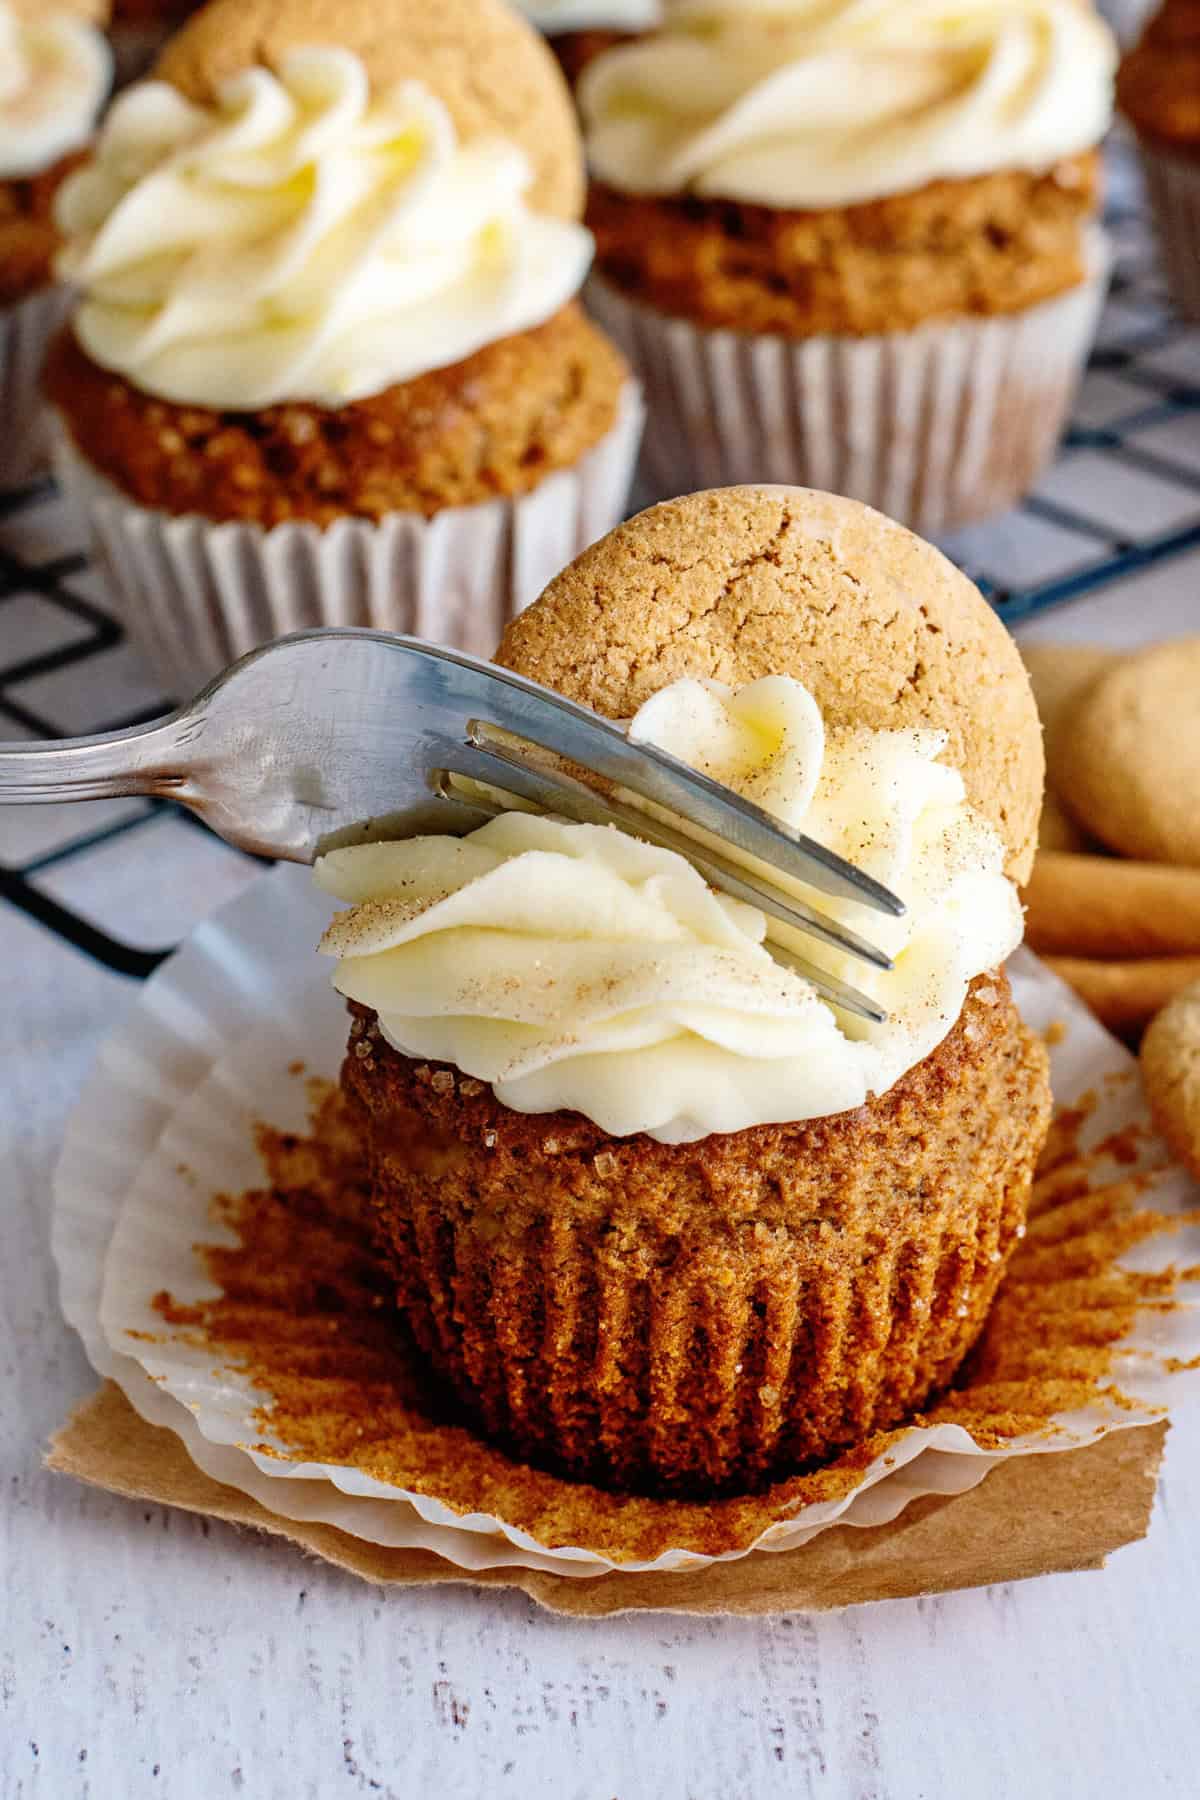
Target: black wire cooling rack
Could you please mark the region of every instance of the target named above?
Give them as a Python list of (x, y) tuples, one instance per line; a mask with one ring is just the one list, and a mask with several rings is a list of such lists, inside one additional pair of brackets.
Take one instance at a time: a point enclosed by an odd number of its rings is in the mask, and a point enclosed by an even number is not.
[[(1108, 225), (1116, 250), (1116, 272), (1102, 328), (1060, 457), (1034, 494), (1004, 519), (959, 534), (944, 546), (976, 580), (1002, 617), (1013, 624), (1200, 550), (1200, 334), (1173, 317), (1158, 268), (1132, 157), (1119, 143), (1110, 149)], [(103, 587), (82, 550), (82, 532), (51, 483), (0, 496), (0, 738), (43, 738), (116, 729), (152, 718), (168, 707), (105, 605)], [(111, 866), (115, 839), (122, 857), (138, 863), (138, 835), (152, 836), (170, 812), (173, 828), (205, 837), (211, 857), (244, 863), (185, 813), (153, 802), (124, 801), (9, 811), (0, 818), (0, 898), (118, 974), (143, 978), (169, 953), (170, 945), (129, 940), (128, 907), (117, 908), (119, 924), (88, 906), (90, 871)], [(141, 868), (162, 869), (161, 847), (145, 844)], [(1200, 621), (1200, 559), (1194, 577)]]

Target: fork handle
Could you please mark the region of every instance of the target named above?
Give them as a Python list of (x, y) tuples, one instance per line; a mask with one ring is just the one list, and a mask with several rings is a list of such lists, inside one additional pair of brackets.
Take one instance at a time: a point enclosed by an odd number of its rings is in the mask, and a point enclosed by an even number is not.
[(185, 797), (179, 792), (187, 776), (179, 754), (184, 745), (180, 714), (148, 725), (96, 736), (32, 742), (0, 742), (0, 803), (46, 803), (138, 795)]

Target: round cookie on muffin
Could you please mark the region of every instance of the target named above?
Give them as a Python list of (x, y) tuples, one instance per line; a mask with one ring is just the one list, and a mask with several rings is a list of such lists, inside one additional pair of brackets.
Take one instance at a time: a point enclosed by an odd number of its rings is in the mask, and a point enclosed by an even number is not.
[(414, 0), (328, 5), (319, 0), (212, 0), (167, 45), (152, 79), (126, 91), (110, 112), (90, 166), (63, 186), (57, 216), (69, 242), (59, 264), (81, 289), (80, 305), (49, 360), (47, 389), (61, 421), (63, 475), (83, 503), (124, 616), (173, 690), (189, 690), (254, 644), (297, 626), (338, 623), (404, 630), (487, 652), (512, 613), (621, 513), (640, 424), (636, 391), (620, 354), (583, 313), (577, 297), (593, 248), (582, 224), (582, 154), (569, 96), (546, 46), (498, 0), (453, 0), (433, 11)]
[(1022, 935), (1017, 891), (1034, 855), (1043, 766), (1037, 712), (1014, 645), (970, 582), (929, 546), (856, 502), (789, 488), (738, 488), (661, 504), (619, 528), (577, 560), (505, 634), (499, 661), (619, 720), (856, 862), (908, 903), (898, 921), (810, 893), (805, 898), (879, 941), (895, 958), (892, 972), (865, 971), (806, 941), (805, 952), (871, 990), (889, 1013), (878, 1027), (842, 1016), (771, 952), (794, 941), (763, 914), (714, 894), (684, 858), (614, 831), (510, 812), (461, 840), (419, 839), (336, 851), (317, 864), (319, 884), (349, 903), (323, 941), (353, 1015), (342, 1084), (359, 1106), (372, 1161), (378, 1250), (420, 1348), (480, 1426), (524, 1458), (616, 1488), (698, 1496), (748, 1490), (907, 1419), (950, 1380), (977, 1335), (1019, 1234), (1050, 1107), (1045, 1050), (1018, 1018), (1001, 965)]
[(644, 375), (650, 407), (645, 459), (660, 489), (766, 479), (796, 481), (853, 495), (929, 534), (1003, 511), (1031, 485), (1055, 448), (1095, 325), (1107, 275), (1107, 252), (1096, 222), (1100, 196), (1099, 144), (1110, 119), (1115, 43), (1088, 0), (967, 1), (931, 0), (673, 0), (662, 30), (591, 61), (577, 89), (593, 183), (587, 216), (598, 241), (591, 305)]
[(40, 368), (46, 343), (63, 319), (70, 299), (55, 279), (54, 258), (61, 242), (53, 218), (54, 198), (63, 180), (78, 161), (92, 133), (112, 79), (111, 56), (102, 27), (108, 12), (104, 0), (61, 0), (47, 8), (28, 0), (0, 0), (0, 418), (0, 486), (16, 486), (39, 472), (45, 465), (46, 445), (41, 425)]
[(1139, 41), (1123, 58), (1118, 79), (1118, 105), (1136, 132), (1171, 295), (1182, 315), (1200, 321), (1200, 3), (1196, 0), (1166, 0), (1149, 18)]

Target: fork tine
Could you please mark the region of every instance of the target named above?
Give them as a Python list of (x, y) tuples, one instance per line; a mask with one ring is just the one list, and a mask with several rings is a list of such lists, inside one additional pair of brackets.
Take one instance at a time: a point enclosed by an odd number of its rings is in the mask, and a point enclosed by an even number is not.
[[(730, 862), (709, 846), (703, 845), (655, 817), (598, 793), (564, 772), (529, 765), (520, 755), (496, 744), (470, 746), (477, 771), (472, 778), (508, 790), (547, 810), (570, 810), (585, 823), (613, 825), (684, 855), (713, 885), (793, 928), (887, 972), (895, 966), (891, 957), (853, 931), (822, 915), (794, 896), (783, 897), (752, 872)], [(503, 765), (504, 784), (486, 770), (493, 764)]]
[[(458, 777), (482, 783), (497, 792), (587, 824), (618, 827), (683, 855), (710, 885), (747, 904), (763, 910), (804, 935), (810, 935), (886, 970), (892, 967), (891, 960), (877, 948), (801, 904), (782, 901), (750, 875), (667, 826), (634, 809), (607, 802), (583, 784), (562, 774), (532, 769), (517, 757), (469, 746), (455, 756), (456, 767), (434, 771), (434, 783)], [(875, 1000), (785, 946), (772, 941), (770, 954), (800, 973), (822, 997), (856, 1015), (876, 1023), (886, 1022), (887, 1013)], [(453, 787), (443, 786), (439, 791), (452, 796)]]
[(832, 852), (656, 746), (631, 743), (618, 725), (516, 673), (441, 647), (397, 639), (442, 666), (447, 698), (464, 707), (473, 736), (491, 729), (513, 735), (630, 790), (784, 874), (832, 896), (851, 899), (894, 917), (904, 916), (905, 904), (881, 884)]

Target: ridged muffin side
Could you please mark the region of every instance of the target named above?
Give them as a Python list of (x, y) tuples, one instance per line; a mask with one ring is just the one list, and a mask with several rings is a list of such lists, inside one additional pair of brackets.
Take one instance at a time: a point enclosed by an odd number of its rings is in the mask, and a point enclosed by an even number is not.
[(1035, 1162), (1050, 1119), (1045, 1047), (1022, 1025), (1003, 975), (978, 977), (950, 1036), (884, 1095), (852, 1113), (667, 1146), (643, 1136), (616, 1140), (577, 1114), (520, 1115), (502, 1106), (484, 1084), (391, 1050), (367, 1010), (356, 1007), (342, 1082), (367, 1113), (378, 1245), (417, 1343), (484, 1431), (527, 1460), (615, 1488), (698, 1497), (747, 1490), (904, 1420), (950, 1381), (980, 1330), (1023, 1222)]

